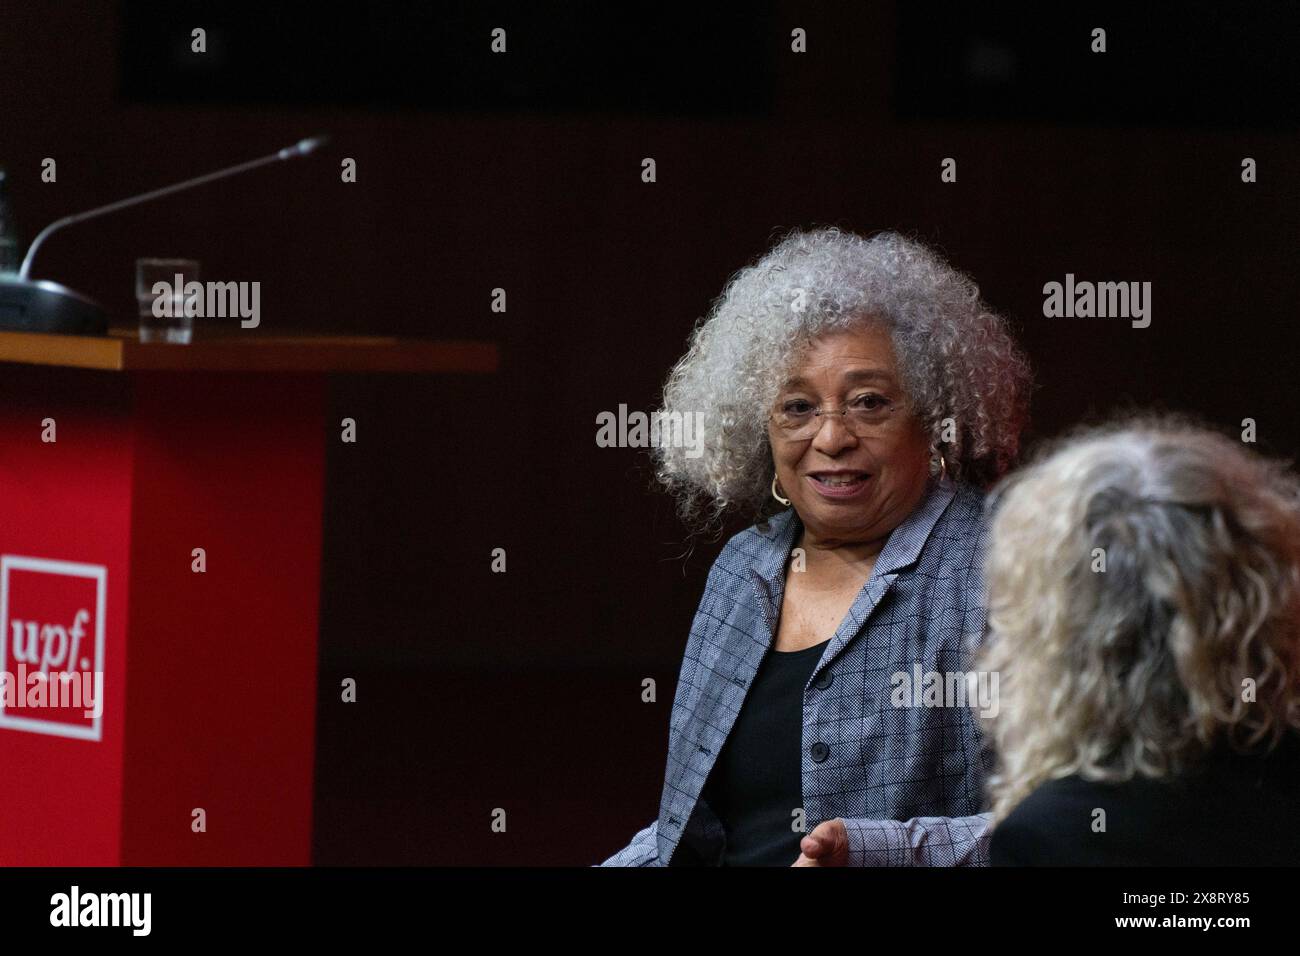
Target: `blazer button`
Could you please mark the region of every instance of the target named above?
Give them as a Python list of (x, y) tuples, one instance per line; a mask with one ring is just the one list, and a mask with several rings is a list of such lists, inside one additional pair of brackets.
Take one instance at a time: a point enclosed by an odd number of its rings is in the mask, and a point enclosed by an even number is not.
[(829, 747), (825, 744), (821, 742), (816, 742), (810, 749), (810, 754), (814, 762), (819, 763), (824, 762), (827, 758), (829, 754)]
[(833, 679), (832, 673), (828, 670), (822, 672), (814, 682), (813, 686), (819, 689), (825, 689), (831, 686)]

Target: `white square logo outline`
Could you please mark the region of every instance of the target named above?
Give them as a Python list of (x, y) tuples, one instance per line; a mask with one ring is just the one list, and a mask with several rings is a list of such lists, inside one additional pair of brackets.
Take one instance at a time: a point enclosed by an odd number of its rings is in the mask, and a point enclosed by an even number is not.
[[(94, 579), (96, 583), (95, 673), (104, 674), (105, 633), (105, 618), (107, 566), (93, 564), (15, 555), (0, 555), (0, 673), (8, 673), (10, 570), (21, 570)], [(102, 717), (107, 703), (102, 698), (98, 703), (98, 713), (89, 727), (73, 726), (45, 719), (8, 716), (5, 712), (3, 695), (0, 695), (0, 729), (10, 729), (67, 738), (102, 741)], [(102, 697), (106, 696), (106, 689), (102, 684), (100, 689)]]

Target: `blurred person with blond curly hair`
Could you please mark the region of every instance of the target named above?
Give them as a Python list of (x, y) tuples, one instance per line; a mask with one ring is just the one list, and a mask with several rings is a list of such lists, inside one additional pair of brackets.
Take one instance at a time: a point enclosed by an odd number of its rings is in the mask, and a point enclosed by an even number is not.
[(999, 708), (985, 723), (997, 761), (989, 780), (993, 819), (990, 854), (993, 865), (1300, 865), (1300, 483), (1293, 472), (1225, 436), (1173, 417), (1145, 417), (1075, 433), (1002, 482), (989, 499), (992, 513), (985, 566), (989, 630), (974, 666), (999, 676)]

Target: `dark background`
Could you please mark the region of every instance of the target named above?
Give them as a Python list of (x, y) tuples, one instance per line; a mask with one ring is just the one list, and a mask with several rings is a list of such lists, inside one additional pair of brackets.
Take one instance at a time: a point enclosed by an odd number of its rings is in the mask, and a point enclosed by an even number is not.
[[(603, 860), (655, 817), (666, 755), (668, 712), (690, 621), (718, 542), (704, 541), (684, 560), (687, 533), (651, 482), (644, 450), (597, 448), (594, 417), (604, 410), (653, 408), (664, 377), (726, 279), (795, 225), (901, 230), (935, 243), (1012, 322), (1037, 367), (1031, 439), (1127, 406), (1186, 409), (1228, 429), (1254, 417), (1262, 450), (1293, 459), (1300, 447), (1294, 380), (1297, 350), (1298, 21), (1291, 5), (1053, 6), (757, 2), (738, 7), (577, 3), (356, 5), (6, 2), (0, 34), (0, 151), (24, 241), (56, 217), (268, 153), (318, 131), (333, 136), (323, 153), (79, 226), (50, 240), (33, 270), (105, 302), (116, 325), (133, 322), (133, 264), (138, 256), (197, 257), (207, 278), (262, 281), (262, 331), (315, 330), (497, 340), (504, 359), (497, 377), (355, 376), (334, 379), (331, 413), (358, 419), (361, 441), (329, 445), (322, 608), (315, 856), (317, 863), (584, 864)], [(1153, 282), (1153, 323), (1042, 317), (1042, 286), (1070, 272), (1080, 279)], [(358, 678), (359, 703), (338, 703), (339, 680)], [(489, 54), (489, 30), (507, 29), (509, 54)], [(208, 53), (188, 52), (192, 27), (208, 28)], [(1089, 53), (1091, 28), (1107, 28), (1108, 53)], [(793, 27), (807, 29), (809, 53), (788, 52)], [(508, 834), (489, 833), (494, 807), (508, 810)], [(958, 183), (940, 183), (942, 158), (958, 159)], [(340, 183), (342, 157), (357, 159), (358, 183)], [(658, 680), (658, 704), (640, 702), (642, 678)], [(40, 183), (40, 161), (57, 159), (58, 183)], [(659, 182), (641, 183), (641, 158), (655, 157)], [(507, 574), (488, 569), (494, 547), (508, 550)], [(1241, 183), (1240, 161), (1257, 159), (1258, 183)], [(508, 313), (489, 311), (495, 287), (507, 289)]]

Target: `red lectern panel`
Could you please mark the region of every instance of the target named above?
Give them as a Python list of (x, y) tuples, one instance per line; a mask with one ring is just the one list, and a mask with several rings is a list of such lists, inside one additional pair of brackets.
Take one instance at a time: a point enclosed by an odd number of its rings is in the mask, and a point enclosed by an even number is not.
[(493, 343), (328, 335), (198, 337), (188, 346), (142, 345), (134, 331), (117, 329), (102, 338), (0, 332), (0, 682), (0, 865), (293, 865), (310, 863), (324, 443), (339, 425), (324, 422), (328, 374), (335, 372), (483, 373), (496, 371), (499, 355)]
[[(0, 370), (0, 592), (7, 687), (0, 704), (0, 865), (282, 865), (309, 864), (325, 425), (325, 374), (316, 372), (265, 374), (191, 371), (112, 372), (4, 364)], [(103, 698), (93, 693), (98, 672)]]

